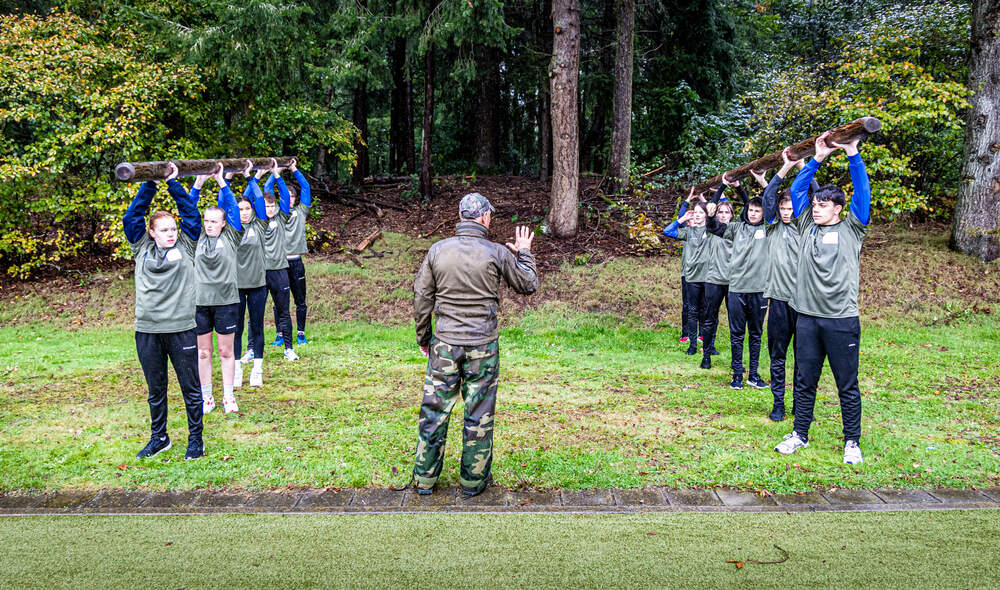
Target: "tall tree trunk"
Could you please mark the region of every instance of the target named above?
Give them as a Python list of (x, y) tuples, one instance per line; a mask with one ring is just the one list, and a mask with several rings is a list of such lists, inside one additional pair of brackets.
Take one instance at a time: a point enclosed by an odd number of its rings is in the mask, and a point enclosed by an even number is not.
[(390, 61), (392, 84), (390, 115), (389, 170), (397, 172), (403, 169), (405, 158), (405, 132), (407, 116), (406, 110), (407, 106), (407, 84), (405, 76), (406, 38), (400, 37), (394, 40), (390, 50)]
[(539, 178), (544, 182), (551, 180), (552, 152), (552, 132), (549, 93), (547, 85), (539, 89), (539, 147), (540, 159)]
[(1000, 0), (972, 0), (972, 37), (969, 87), (974, 89), (966, 134), (963, 174), (964, 181), (960, 189), (953, 222), (952, 246), (985, 262), (1000, 258), (998, 242), (1000, 231)]
[[(327, 152), (327, 149), (325, 145), (318, 146), (314, 163), (313, 174), (316, 178), (322, 178), (325, 174), (325, 168)], [(325, 105), (328, 112), (331, 108), (334, 94), (333, 87), (327, 88), (325, 99)]]
[(433, 133), (434, 111), (434, 55), (433, 48), (429, 47), (425, 54), (425, 82), (423, 128), (423, 135), (421, 153), (421, 163), (419, 183), (420, 192), (424, 200), (428, 201), (432, 198), (431, 141)]
[(413, 94), (413, 77), (412, 69), (408, 67), (407, 69), (405, 99), (406, 109), (405, 126), (403, 130), (404, 140), (405, 173), (412, 174), (416, 171), (415, 148), (415, 134)]
[[(585, 171), (594, 171), (603, 169), (606, 163), (602, 158), (602, 149), (607, 139), (607, 120), (610, 114), (610, 106), (612, 102), (613, 80), (608, 83), (589, 84), (580, 94), (581, 108), (584, 113), (584, 120), (590, 122), (581, 139), (581, 169)], [(588, 34), (588, 39), (597, 56), (598, 71), (592, 72), (599, 81), (606, 73), (613, 72), (615, 56), (613, 38), (613, 27), (616, 4), (615, 0), (605, 0), (605, 10), (599, 26), (592, 34)]]
[(499, 134), (500, 78), (499, 70), (500, 52), (498, 48), (488, 47), (483, 50), (483, 55), (480, 61), (480, 70), (477, 82), (478, 88), (475, 139), (476, 144), (475, 162), (480, 171), (487, 171), (497, 168), (499, 161)]
[(352, 179), (354, 183), (359, 184), (370, 174), (368, 142), (368, 94), (365, 82), (360, 82), (355, 90), (353, 100), (353, 111), (352, 122), (359, 132), (360, 139), (355, 141), (355, 146), (357, 157), (357, 161), (353, 170)]
[(614, 77), (614, 111), (610, 162), (607, 176), (612, 193), (617, 194), (628, 185), (629, 173), (631, 133), (633, 60), (634, 30), (634, 18), (635, 0), (616, 0), (618, 18), (616, 34), (616, 51)]
[(553, 56), (549, 66), (553, 147), (553, 167), (549, 219), (551, 231), (557, 237), (570, 237), (576, 234), (578, 220), (579, 147), (578, 116), (578, 98), (577, 94), (580, 50), (580, 14), (578, 10), (578, 0), (553, 0), (553, 23), (554, 27)]

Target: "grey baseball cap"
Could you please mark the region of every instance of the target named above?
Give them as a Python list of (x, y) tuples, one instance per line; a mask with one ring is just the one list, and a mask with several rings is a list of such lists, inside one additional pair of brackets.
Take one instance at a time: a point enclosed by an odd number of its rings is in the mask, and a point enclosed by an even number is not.
[(476, 219), (488, 212), (492, 212), (495, 210), (486, 197), (477, 192), (464, 195), (459, 206), (460, 217), (464, 219)]

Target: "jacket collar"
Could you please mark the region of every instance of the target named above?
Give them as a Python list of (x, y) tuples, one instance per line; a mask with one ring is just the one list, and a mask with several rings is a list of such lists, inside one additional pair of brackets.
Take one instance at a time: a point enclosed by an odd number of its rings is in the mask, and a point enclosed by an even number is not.
[(487, 238), (488, 231), (486, 227), (474, 221), (460, 221), (456, 226), (455, 236), (470, 236), (483, 238)]

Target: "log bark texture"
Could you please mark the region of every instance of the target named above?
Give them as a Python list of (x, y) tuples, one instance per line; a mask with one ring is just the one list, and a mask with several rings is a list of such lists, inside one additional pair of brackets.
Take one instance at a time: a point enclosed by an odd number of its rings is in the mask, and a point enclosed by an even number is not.
[(963, 170), (963, 183), (960, 189), (953, 218), (952, 246), (959, 251), (977, 257), (984, 262), (1000, 258), (1000, 163), (1000, 0), (973, 0), (972, 5), (972, 34), (969, 87), (974, 90), (967, 120)]
[(554, 0), (552, 4), (554, 33), (553, 54), (549, 69), (552, 125), (553, 161), (549, 221), (552, 234), (557, 237), (571, 237), (577, 232), (578, 218), (579, 151), (578, 112), (578, 83), (580, 48), (580, 27), (581, 19), (577, 0)]
[[(179, 177), (206, 175), (214, 173), (218, 164), (222, 163), (226, 173), (233, 172), (242, 172), (245, 168), (247, 159), (252, 162), (252, 170), (269, 169), (271, 165), (271, 157), (266, 158), (238, 158), (193, 160), (176, 160), (172, 161), (178, 168)], [(117, 165), (114, 171), (116, 177), (119, 181), (128, 182), (161, 181), (169, 175), (168, 165), (171, 161), (148, 161), (146, 162), (124, 162)], [(279, 167), (287, 167), (293, 158), (289, 156), (275, 157)]]
[[(877, 132), (881, 129), (881, 121), (873, 117), (864, 117), (832, 130), (830, 140), (837, 143), (847, 143), (858, 137), (864, 137)], [(749, 163), (724, 173), (730, 181), (740, 180), (749, 176), (752, 169), (761, 172), (780, 167), (783, 161), (781, 154), (783, 150), (779, 150)], [(791, 146), (790, 155), (795, 160), (809, 157), (815, 154), (815, 141), (818, 135), (799, 142)], [(696, 194), (721, 185), (723, 173), (698, 184), (694, 187)]]

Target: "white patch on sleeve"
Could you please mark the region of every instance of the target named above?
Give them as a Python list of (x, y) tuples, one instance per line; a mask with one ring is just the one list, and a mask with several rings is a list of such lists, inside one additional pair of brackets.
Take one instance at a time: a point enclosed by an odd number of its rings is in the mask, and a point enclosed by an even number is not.
[(759, 239), (763, 239), (766, 237), (766, 233), (764, 229), (757, 229), (754, 234), (754, 238), (755, 240)]
[(839, 244), (839, 232), (830, 232), (824, 234), (822, 240), (823, 244)]
[(177, 248), (173, 248), (168, 250), (165, 257), (167, 261), (173, 262), (182, 259), (182, 254)]

